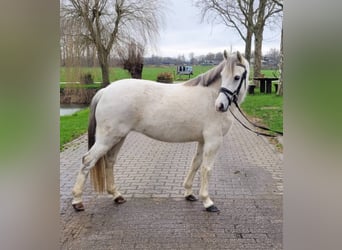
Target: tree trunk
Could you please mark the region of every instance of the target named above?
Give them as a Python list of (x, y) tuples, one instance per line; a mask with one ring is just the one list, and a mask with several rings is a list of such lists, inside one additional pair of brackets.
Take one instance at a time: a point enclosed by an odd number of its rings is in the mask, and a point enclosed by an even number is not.
[(254, 3), (254, 0), (250, 0), (248, 6), (247, 14), (246, 18), (247, 26), (247, 30), (245, 42), (245, 57), (250, 63), (251, 55), (252, 41), (254, 29), (254, 25), (253, 21), (254, 11), (253, 7)]
[(102, 87), (105, 87), (109, 85), (110, 84), (109, 73), (109, 68), (108, 61), (107, 61), (103, 63), (100, 63), (101, 70), (102, 76)]
[(264, 16), (265, 18), (265, 12), (266, 4), (267, 0), (260, 0), (259, 3), (259, 10), (257, 18), (257, 21), (254, 27), (254, 39), (255, 37), (254, 44), (255, 48), (254, 55), (254, 77), (258, 77), (261, 76), (262, 50), (263, 34), (265, 22)]
[(140, 65), (134, 65), (132, 69), (132, 71), (130, 71), (132, 79), (133, 78), (138, 79), (142, 79), (143, 64), (138, 64)]
[(248, 62), (250, 62), (251, 57), (251, 53), (252, 39), (253, 33), (252, 29), (248, 29), (247, 31), (245, 43), (245, 57)]
[(110, 84), (109, 73), (109, 65), (108, 61), (109, 53), (107, 53), (105, 49), (100, 46), (97, 48), (98, 56), (98, 60), (100, 65), (102, 76), (102, 87), (105, 87), (109, 85)]
[(283, 77), (283, 62), (284, 58), (283, 47), (283, 27), (282, 25), (281, 36), (280, 53), (280, 73), (279, 86), (278, 90), (277, 95), (282, 96), (283, 96), (283, 84), (284, 86)]
[(254, 62), (254, 77), (258, 77), (261, 76), (261, 68), (262, 54), (262, 50), (263, 32), (263, 28), (258, 30), (260, 31), (258, 32), (256, 32), (255, 35), (255, 43)]

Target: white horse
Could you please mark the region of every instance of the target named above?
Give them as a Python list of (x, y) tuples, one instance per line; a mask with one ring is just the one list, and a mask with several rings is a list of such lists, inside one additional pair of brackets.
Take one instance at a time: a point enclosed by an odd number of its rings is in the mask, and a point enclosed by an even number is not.
[(90, 106), (90, 114), (88, 130), (88, 141), (89, 151), (82, 157), (82, 164), (73, 189), (73, 206), (76, 211), (85, 210), (82, 201), (82, 191), (90, 170), (92, 183), (96, 191), (102, 192), (106, 191), (113, 195), (114, 201), (119, 204), (124, 203), (124, 199), (114, 184), (113, 167), (119, 151), (129, 131), (137, 131), (157, 140), (169, 142), (198, 142), (197, 151), (183, 185), (185, 189), (184, 195), (186, 200), (193, 201), (197, 200), (193, 193), (192, 187), (194, 177), (198, 169), (201, 168), (201, 185), (199, 194), (205, 208), (210, 212), (215, 212), (219, 211), (209, 196), (208, 189), (209, 174), (213, 166), (215, 157), (222, 143), (223, 139), (232, 125), (233, 117), (227, 111), (230, 104), (234, 101), (241, 103), (246, 95), (249, 72), (249, 63), (238, 52), (229, 56), (224, 50), (224, 60), (217, 66), (203, 74), (182, 84), (162, 84), (151, 81), (132, 79), (120, 80), (99, 91), (94, 97)]

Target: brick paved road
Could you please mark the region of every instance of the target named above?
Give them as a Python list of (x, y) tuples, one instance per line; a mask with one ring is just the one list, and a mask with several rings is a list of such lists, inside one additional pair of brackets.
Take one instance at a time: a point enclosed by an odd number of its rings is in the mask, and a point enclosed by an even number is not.
[[(189, 203), (184, 200), (182, 183), (195, 151), (195, 143), (177, 144), (165, 143), (152, 140), (140, 134), (130, 133), (121, 150), (115, 170), (117, 183), (121, 192), (128, 200), (124, 205), (114, 205), (109, 195), (98, 195), (93, 193), (88, 180), (84, 193), (84, 203), (86, 211), (79, 213), (74, 212), (71, 206), (71, 191), (82, 154), (86, 152), (86, 136), (82, 136), (68, 145), (67, 149), (60, 153), (60, 190), (61, 236), (60, 245), (61, 249), (282, 249), (282, 158), (266, 140), (247, 131), (236, 124), (225, 139), (213, 169), (209, 188), (211, 197), (220, 210), (220, 214), (205, 213), (201, 202)], [(194, 190), (198, 195), (199, 185), (199, 173), (194, 179)]]

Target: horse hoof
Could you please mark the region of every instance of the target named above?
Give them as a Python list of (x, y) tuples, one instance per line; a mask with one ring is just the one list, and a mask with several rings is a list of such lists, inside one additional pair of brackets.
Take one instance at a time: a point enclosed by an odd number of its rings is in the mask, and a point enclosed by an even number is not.
[(122, 204), (126, 202), (126, 200), (121, 196), (120, 196), (116, 198), (115, 197), (114, 202), (117, 204)]
[(74, 210), (78, 212), (83, 211), (85, 210), (83, 204), (82, 203), (78, 203), (76, 204), (72, 204), (72, 205), (74, 209)]
[(193, 195), (192, 194), (187, 196), (184, 198), (188, 201), (189, 201), (193, 202), (198, 200), (198, 198), (197, 198)]
[(214, 205), (212, 205), (206, 208), (207, 213), (208, 212), (217, 212), (217, 213), (221, 211)]

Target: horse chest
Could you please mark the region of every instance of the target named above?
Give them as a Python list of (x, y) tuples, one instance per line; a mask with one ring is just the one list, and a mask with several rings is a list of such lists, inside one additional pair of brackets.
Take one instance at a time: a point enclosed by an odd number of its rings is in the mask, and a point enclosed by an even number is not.
[(230, 117), (225, 117), (222, 122), (221, 125), (222, 134), (223, 136), (227, 134), (232, 125), (232, 121), (233, 123), (232, 119), (228, 118)]

